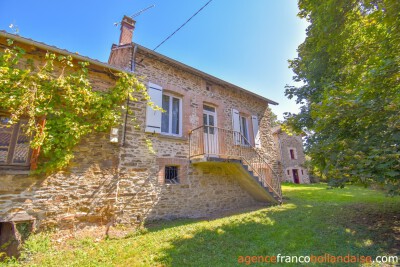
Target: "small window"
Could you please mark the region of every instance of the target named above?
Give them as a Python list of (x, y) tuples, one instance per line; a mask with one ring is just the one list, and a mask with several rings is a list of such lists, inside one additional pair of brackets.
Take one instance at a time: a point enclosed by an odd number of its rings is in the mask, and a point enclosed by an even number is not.
[(290, 175), (290, 171), (288, 170), (287, 169), (287, 174)]
[(290, 149), (290, 158), (293, 159), (297, 159), (295, 157), (295, 153), (294, 149)]
[(25, 133), (25, 128), (28, 122), (22, 120), (17, 123), (13, 125), (9, 124), (9, 118), (5, 117), (0, 117), (0, 165), (17, 165), (28, 166), (29, 164), (30, 149), (29, 144), (29, 137)]
[(211, 91), (212, 87), (212, 85), (208, 83), (206, 85), (206, 89), (207, 91)]
[(178, 170), (178, 166), (165, 166), (165, 184), (177, 184), (179, 183)]
[(303, 169), (301, 169), (301, 174), (304, 175)]

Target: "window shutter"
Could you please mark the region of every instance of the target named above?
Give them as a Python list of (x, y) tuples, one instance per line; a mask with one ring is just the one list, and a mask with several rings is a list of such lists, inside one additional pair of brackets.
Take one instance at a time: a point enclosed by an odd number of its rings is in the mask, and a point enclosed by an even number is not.
[[(161, 133), (161, 112), (162, 111), (154, 110), (149, 106), (147, 106), (146, 113), (146, 123), (145, 132), (156, 133)], [(148, 93), (150, 97), (150, 101), (154, 103), (157, 107), (162, 107), (162, 87), (152, 83), (148, 83)]]
[(239, 145), (241, 140), (240, 133), (240, 118), (238, 110), (234, 109), (232, 109), (232, 128), (234, 132), (233, 134), (234, 142), (235, 145)]
[(256, 148), (261, 148), (261, 142), (260, 137), (259, 126), (258, 117), (254, 115), (252, 115), (252, 122), (254, 138), (254, 144)]

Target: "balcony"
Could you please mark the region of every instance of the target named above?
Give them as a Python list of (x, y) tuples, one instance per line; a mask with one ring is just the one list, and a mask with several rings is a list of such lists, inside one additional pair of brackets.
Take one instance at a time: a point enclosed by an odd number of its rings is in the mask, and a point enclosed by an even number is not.
[(259, 151), (239, 132), (211, 126), (201, 126), (192, 130), (189, 134), (189, 157), (192, 164), (208, 164), (213, 163), (226, 165), (229, 169), (235, 173), (241, 184), (248, 191), (252, 194), (254, 198), (260, 201), (270, 201), (281, 204), (282, 196), (279, 176), (268, 163)]

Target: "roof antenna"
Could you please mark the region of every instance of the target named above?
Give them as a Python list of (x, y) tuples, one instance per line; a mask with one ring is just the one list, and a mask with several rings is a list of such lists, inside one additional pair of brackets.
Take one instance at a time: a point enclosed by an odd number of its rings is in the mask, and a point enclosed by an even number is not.
[[(153, 5), (151, 5), (143, 9), (129, 17), (133, 19), (134, 18), (138, 16), (149, 9), (155, 7), (154, 3)], [(122, 22), (117, 22), (113, 24), (115, 25), (113, 26), (117, 26)]]

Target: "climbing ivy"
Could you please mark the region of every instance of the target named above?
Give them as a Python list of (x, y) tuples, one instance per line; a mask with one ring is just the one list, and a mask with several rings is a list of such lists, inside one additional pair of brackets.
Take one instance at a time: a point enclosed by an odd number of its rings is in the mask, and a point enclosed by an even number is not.
[[(124, 72), (109, 73), (117, 79), (114, 86), (103, 91), (94, 91), (89, 77), (88, 62), (75, 62), (71, 56), (57, 55), (53, 53), (46, 53), (45, 59), (41, 64), (23, 56), (27, 53), (21, 48), (13, 44), (13, 40), (8, 40), (8, 45), (0, 54), (0, 110), (10, 113), (10, 126), (18, 122), (22, 117), (28, 120), (26, 132), (31, 138), (30, 145), (32, 149), (41, 148), (41, 158), (39, 162), (38, 171), (43, 172), (49, 172), (61, 169), (67, 165), (73, 157), (73, 149), (88, 133), (106, 131), (122, 122), (121, 112), (124, 108), (123, 103), (128, 97), (132, 101), (138, 101), (142, 99), (149, 100), (146, 88), (133, 74)], [(39, 123), (43, 118), (47, 119), (44, 126)], [(155, 108), (153, 104), (149, 104)]]

